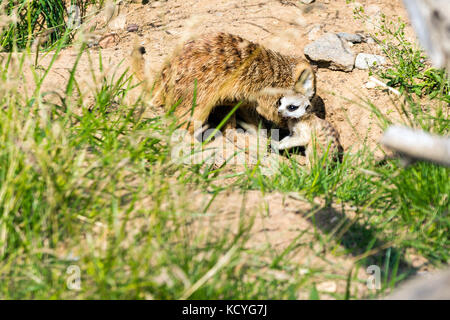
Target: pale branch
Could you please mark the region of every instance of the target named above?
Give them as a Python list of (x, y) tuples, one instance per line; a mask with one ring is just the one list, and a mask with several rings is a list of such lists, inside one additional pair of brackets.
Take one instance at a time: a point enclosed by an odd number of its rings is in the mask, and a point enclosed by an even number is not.
[(390, 149), (414, 160), (424, 160), (447, 166), (450, 166), (450, 138), (430, 134), (421, 130), (413, 129), (401, 126), (391, 126), (386, 131), (381, 141), (381, 143)]

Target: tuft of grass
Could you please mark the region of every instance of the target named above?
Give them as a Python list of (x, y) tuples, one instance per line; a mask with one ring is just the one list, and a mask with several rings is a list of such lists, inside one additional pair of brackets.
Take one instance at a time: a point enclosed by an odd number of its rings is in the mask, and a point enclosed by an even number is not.
[(49, 48), (53, 46), (64, 38), (67, 43), (70, 39), (63, 36), (67, 33), (71, 33), (77, 26), (75, 20), (79, 19), (80, 23), (85, 17), (87, 8), (93, 5), (103, 6), (105, 0), (65, 0), (53, 1), (31, 0), (0, 0), (0, 14), (2, 18), (10, 22), (3, 26), (4, 31), (0, 27), (0, 49), (6, 51), (11, 51), (14, 46), (20, 49), (24, 49), (39, 37), (42, 48)]

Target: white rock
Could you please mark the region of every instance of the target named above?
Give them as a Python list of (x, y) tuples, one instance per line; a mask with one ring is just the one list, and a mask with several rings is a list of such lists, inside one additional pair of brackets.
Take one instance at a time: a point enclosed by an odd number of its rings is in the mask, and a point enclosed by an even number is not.
[(377, 85), (377, 84), (371, 81), (369, 81), (362, 87), (369, 89), (374, 89)]
[(325, 292), (332, 293), (336, 292), (337, 288), (337, 286), (336, 282), (332, 281), (325, 281), (327, 282), (323, 282), (317, 285), (317, 290), (320, 291)]
[(355, 65), (356, 68), (364, 70), (367, 69), (380, 66), (386, 64), (386, 59), (382, 56), (371, 54), (361, 53), (356, 56)]
[(126, 24), (127, 20), (127, 16), (124, 14), (122, 14), (114, 18), (109, 22), (109, 26), (111, 30), (121, 30), (125, 29)]
[(304, 4), (310, 4), (316, 0), (302, 0), (300, 1)]
[(318, 38), (318, 34), (322, 28), (322, 25), (318, 24), (315, 24), (310, 30), (307, 35), (308, 39), (312, 41), (317, 39)]
[(367, 37), (366, 42), (366, 43), (371, 44), (375, 44), (375, 40), (371, 37)]

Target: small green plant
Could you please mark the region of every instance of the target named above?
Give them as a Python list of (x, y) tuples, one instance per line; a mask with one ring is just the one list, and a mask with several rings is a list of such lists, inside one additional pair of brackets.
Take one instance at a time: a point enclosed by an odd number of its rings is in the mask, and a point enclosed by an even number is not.
[(62, 39), (65, 33), (71, 29), (75, 25), (70, 25), (69, 21), (71, 17), (69, 17), (70, 10), (74, 10), (72, 14), (79, 14), (81, 20), (85, 15), (88, 7), (95, 4), (102, 7), (104, 0), (52, 0), (48, 1), (38, 0), (21, 0), (17, 1), (11, 0), (0, 0), (0, 16), (6, 21), (10, 21), (0, 31), (0, 50), (10, 51), (14, 45), (21, 49), (25, 48), (28, 44), (33, 42), (38, 37), (42, 38), (40, 45), (44, 48), (50, 47), (58, 41)]
[(17, 16), (13, 21), (0, 36), (0, 45), (3, 49), (8, 51), (12, 49), (13, 45), (16, 44), (18, 48), (25, 48), (28, 42), (32, 42), (35, 37), (42, 35), (48, 35), (48, 44), (51, 44), (60, 39), (64, 33), (66, 28), (66, 22), (65, 20), (67, 16), (66, 12), (65, 1), (32, 1), (24, 0), (20, 1), (2, 0), (0, 4), (4, 3), (6, 12), (0, 14), (13, 15)]
[[(414, 94), (420, 97), (426, 96), (430, 99), (438, 98), (450, 104), (450, 98), (449, 91), (450, 85), (448, 76), (444, 70), (431, 68), (423, 51), (415, 44), (408, 40), (405, 33), (406, 23), (399, 17), (397, 21), (390, 20), (382, 13), (380, 23), (375, 25), (378, 30), (370, 35), (381, 47), (391, 63), (389, 67), (375, 71), (380, 77), (387, 80), (387, 85), (393, 87), (398, 87), (401, 93)], [(372, 21), (365, 13), (363, 7), (357, 7), (354, 11), (356, 18), (366, 21)]]

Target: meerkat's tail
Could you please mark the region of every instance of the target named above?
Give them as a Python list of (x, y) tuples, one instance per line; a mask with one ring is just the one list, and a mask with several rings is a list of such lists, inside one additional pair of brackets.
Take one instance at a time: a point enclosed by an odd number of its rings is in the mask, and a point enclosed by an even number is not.
[(144, 97), (151, 93), (150, 104), (156, 106), (160, 106), (163, 104), (161, 98), (161, 93), (159, 89), (158, 82), (152, 83), (146, 70), (146, 66), (144, 56), (146, 50), (143, 46), (135, 45), (131, 53), (130, 58), (130, 64), (131, 70), (138, 80), (138, 81), (142, 82), (143, 87)]
[(131, 59), (130, 63), (131, 67), (131, 70), (135, 75), (139, 81), (146, 81), (145, 66), (145, 62), (144, 55), (146, 52), (145, 48), (141, 46), (135, 46), (131, 54)]

